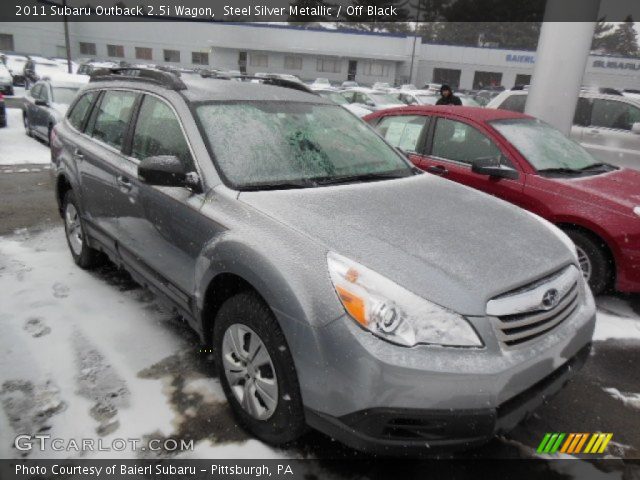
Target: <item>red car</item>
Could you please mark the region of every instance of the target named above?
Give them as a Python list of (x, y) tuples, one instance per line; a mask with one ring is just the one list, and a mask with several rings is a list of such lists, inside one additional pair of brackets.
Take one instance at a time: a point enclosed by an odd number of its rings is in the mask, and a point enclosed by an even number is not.
[(406, 153), (416, 166), (426, 171), (480, 190), (522, 207), (546, 219), (559, 227), (574, 241), (585, 277), (596, 295), (611, 287), (624, 292), (640, 292), (640, 172), (599, 162), (576, 143), (548, 124), (529, 116), (510, 111), (456, 106), (412, 106), (381, 111), (363, 117), (389, 142)]

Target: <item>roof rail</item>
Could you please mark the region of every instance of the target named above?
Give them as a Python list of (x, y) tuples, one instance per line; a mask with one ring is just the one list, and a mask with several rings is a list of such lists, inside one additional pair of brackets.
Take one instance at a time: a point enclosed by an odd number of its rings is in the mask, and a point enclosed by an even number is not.
[(172, 90), (185, 90), (187, 88), (183, 81), (175, 74), (171, 72), (148, 68), (136, 67), (117, 67), (113, 68), (100, 68), (90, 73), (90, 82), (105, 81), (116, 81), (120, 80), (145, 82), (160, 85)]
[(259, 80), (260, 83), (303, 91), (303, 92), (315, 94), (315, 92), (305, 85), (296, 81), (284, 79), (277, 77), (267, 77), (253, 76), (243, 75), (237, 76), (232, 76), (230, 77), (242, 80), (240, 81), (251, 80)]

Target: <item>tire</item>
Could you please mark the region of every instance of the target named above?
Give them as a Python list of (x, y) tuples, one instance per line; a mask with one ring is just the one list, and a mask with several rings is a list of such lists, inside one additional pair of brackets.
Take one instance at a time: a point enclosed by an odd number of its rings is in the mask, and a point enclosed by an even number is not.
[(68, 190), (64, 198), (62, 208), (65, 231), (68, 246), (74, 261), (77, 265), (83, 269), (90, 269), (95, 267), (102, 263), (102, 257), (100, 252), (88, 246), (85, 233), (76, 199), (72, 190)]
[(610, 287), (613, 277), (614, 266), (606, 252), (606, 246), (603, 241), (594, 236), (579, 230), (573, 229), (566, 229), (565, 232), (572, 240), (576, 244), (581, 268), (594, 295), (601, 294)]
[[(242, 292), (228, 299), (220, 308), (215, 319), (213, 335), (213, 342), (216, 366), (224, 392), (240, 425), (246, 430), (261, 440), (273, 445), (282, 445), (294, 441), (307, 430), (297, 376), (291, 355), (285, 338), (272, 312), (263, 300), (254, 292)], [(248, 361), (245, 368), (239, 360), (248, 358), (248, 353), (259, 344), (256, 339), (261, 343), (263, 348), (255, 349), (254, 362)], [(241, 339), (244, 343), (236, 342), (237, 347), (233, 348), (231, 340), (233, 334), (233, 339)], [(249, 382), (249, 398), (245, 395), (247, 382)], [(268, 393), (277, 402), (269, 401)], [(238, 395), (249, 399), (246, 403)], [(262, 353), (266, 349), (267, 357)], [(232, 370), (237, 373), (227, 373)], [(253, 369), (253, 376), (249, 375)]]
[(47, 139), (47, 143), (50, 148), (51, 146), (51, 138), (53, 127), (54, 126), (50, 125), (48, 127)]

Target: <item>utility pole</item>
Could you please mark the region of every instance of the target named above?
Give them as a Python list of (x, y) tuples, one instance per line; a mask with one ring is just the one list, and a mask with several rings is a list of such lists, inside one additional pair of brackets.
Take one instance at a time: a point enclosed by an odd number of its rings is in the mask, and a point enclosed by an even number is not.
[[(66, 51), (67, 65), (68, 73), (73, 73), (72, 69), (71, 56), (71, 51), (69, 35), (68, 20), (67, 15), (65, 14), (63, 18), (64, 25), (65, 45)], [(65, 12), (66, 12), (67, 0), (63, 0), (63, 5), (65, 8)]]
[(416, 17), (415, 29), (414, 33), (412, 50), (410, 66), (409, 80), (408, 82), (409, 84), (413, 83), (413, 73), (415, 57), (416, 46), (417, 40), (417, 29), (420, 22), (420, 10), (421, 0), (418, 0), (417, 6)]

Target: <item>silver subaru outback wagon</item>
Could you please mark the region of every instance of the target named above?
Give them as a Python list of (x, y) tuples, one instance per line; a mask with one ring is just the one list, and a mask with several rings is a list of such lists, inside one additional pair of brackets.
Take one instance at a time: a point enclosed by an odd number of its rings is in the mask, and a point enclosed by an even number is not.
[(342, 108), (283, 79), (263, 79), (264, 84), (212, 78), (186, 82), (170, 72), (128, 68), (97, 71), (53, 134), (52, 150), (57, 197), (72, 257), (81, 268), (92, 268), (105, 255), (170, 304), (214, 349), (218, 375), (239, 424), (263, 441), (280, 445), (295, 440), (310, 426), (359, 449), (390, 454), (416, 452), (435, 447), (466, 447), (487, 441), (498, 432), (508, 431), (566, 382), (588, 353), (595, 322), (594, 300), (580, 274), (574, 246), (563, 233), (545, 221), (507, 203), (471, 189), (418, 171), (369, 127)]

